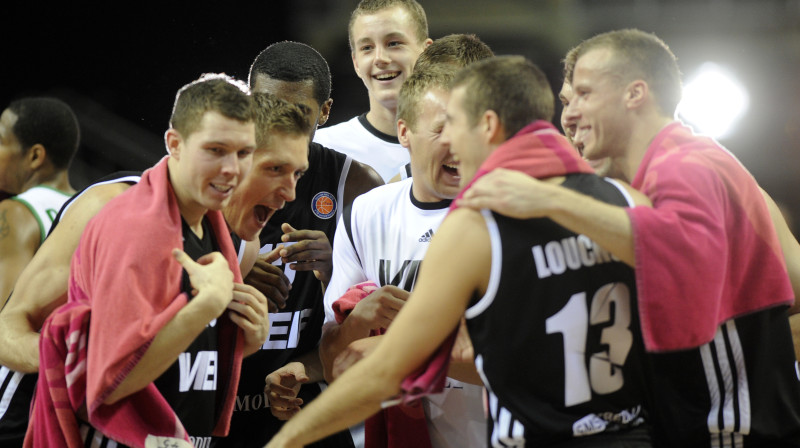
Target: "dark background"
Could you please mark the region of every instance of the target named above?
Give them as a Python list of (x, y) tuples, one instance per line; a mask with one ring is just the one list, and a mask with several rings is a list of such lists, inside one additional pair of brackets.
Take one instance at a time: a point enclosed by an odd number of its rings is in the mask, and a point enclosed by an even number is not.
[[(176, 90), (205, 72), (223, 72), (245, 81), (251, 60), (265, 47), (279, 40), (296, 40), (312, 45), (327, 59), (333, 74), (333, 110), (330, 125), (367, 110), (367, 92), (353, 71), (348, 51), (346, 25), (355, 0), (272, 1), (240, 3), (232, 2), (201, 3), (178, 2), (163, 6), (111, 2), (99, 7), (52, 6), (43, 4), (4, 5), (0, 51), (0, 104), (4, 105), (17, 96), (49, 94), (64, 98), (77, 111), (82, 128), (82, 144), (69, 176), (78, 189), (97, 177), (121, 169), (145, 169), (165, 154), (163, 139)], [(567, 50), (585, 38), (602, 31), (631, 26), (655, 33), (664, 39), (676, 54), (686, 79), (705, 61), (713, 61), (732, 70), (750, 91), (750, 110), (729, 136), (719, 140), (745, 164), (762, 186), (779, 202), (792, 222), (800, 222), (800, 0), (491, 0), (419, 0), (427, 12), (432, 39), (452, 33), (475, 33), (498, 54), (523, 54), (539, 65), (548, 75), (555, 91), (561, 86), (560, 61)]]

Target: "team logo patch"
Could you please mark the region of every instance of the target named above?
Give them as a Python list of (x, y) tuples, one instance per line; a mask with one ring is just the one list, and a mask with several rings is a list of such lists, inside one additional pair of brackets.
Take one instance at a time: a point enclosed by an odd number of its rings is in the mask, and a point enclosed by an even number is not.
[(335, 197), (331, 194), (322, 190), (313, 197), (311, 205), (312, 212), (320, 219), (328, 219), (332, 217), (336, 214), (337, 204)]

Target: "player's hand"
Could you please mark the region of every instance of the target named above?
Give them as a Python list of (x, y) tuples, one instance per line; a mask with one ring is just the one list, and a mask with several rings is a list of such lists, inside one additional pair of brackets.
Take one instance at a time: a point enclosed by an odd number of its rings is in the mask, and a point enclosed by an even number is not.
[(552, 186), (518, 171), (499, 168), (479, 178), (464, 194), (462, 198), (458, 200), (457, 205), (478, 210), (486, 208), (506, 216), (518, 219), (528, 219), (544, 216), (546, 213), (542, 208)]
[(370, 330), (378, 330), (382, 328), (388, 328), (408, 298), (410, 293), (398, 287), (391, 285), (386, 285), (378, 289), (360, 301), (354, 308), (346, 319), (354, 319), (357, 324)]
[(290, 269), (298, 271), (314, 271), (315, 276), (327, 287), (332, 273), (332, 246), (325, 233), (317, 230), (297, 230), (287, 223), (283, 223), (281, 228), (284, 233), (281, 240), (285, 243), (295, 242), (279, 251), (284, 263), (289, 265)]
[(225, 257), (219, 252), (213, 252), (200, 257), (195, 263), (183, 250), (175, 248), (172, 253), (175, 258), (187, 272), (192, 287), (195, 291), (195, 299), (200, 300), (212, 306), (216, 316), (220, 315), (228, 304), (233, 298), (233, 274)]
[(357, 362), (369, 355), (375, 348), (380, 340), (384, 336), (375, 336), (359, 339), (349, 344), (347, 348), (340, 353), (335, 359), (333, 364), (332, 375), (334, 379), (341, 375), (345, 371)]
[(280, 258), (280, 252), (283, 248), (282, 244), (277, 247), (268, 253), (258, 257), (253, 268), (244, 280), (246, 284), (253, 286), (264, 294), (268, 300), (269, 312), (276, 312), (280, 309), (284, 309), (291, 287), (291, 283), (281, 268), (271, 263)]
[(262, 347), (268, 336), (270, 327), (269, 320), (268, 300), (260, 291), (249, 285), (234, 283), (233, 299), (228, 305), (230, 319), (243, 330), (244, 338), (244, 355), (247, 356), (256, 352)]
[(271, 373), (265, 377), (265, 384), (264, 391), (269, 401), (270, 408), (272, 415), (281, 420), (287, 420), (300, 411), (300, 407), (303, 403), (303, 399), (297, 398), (301, 386), (309, 380), (306, 374), (304, 365), (300, 362), (291, 362)]

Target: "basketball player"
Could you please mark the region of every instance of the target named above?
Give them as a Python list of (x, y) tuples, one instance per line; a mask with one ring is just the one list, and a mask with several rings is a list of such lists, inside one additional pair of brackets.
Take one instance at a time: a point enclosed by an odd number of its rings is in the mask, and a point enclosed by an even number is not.
[[(165, 140), (170, 154), (143, 175), (143, 180), (107, 204), (88, 224), (78, 247), (70, 277), (70, 300), (48, 318), (42, 330), (41, 374), (26, 446), (75, 443), (83, 440), (107, 438), (132, 447), (152, 443), (152, 439), (207, 446), (212, 434), (227, 431), (243, 348), (252, 351), (253, 341), (245, 331), (243, 340), (236, 324), (261, 308), (266, 315), (266, 299), (253, 288), (232, 283), (241, 278), (229, 234), (219, 210), (250, 167), (255, 143), (253, 105), (246, 88), (223, 75), (207, 75), (179, 90)], [(65, 325), (72, 337), (78, 333), (89, 339), (85, 345), (67, 345)], [(71, 361), (76, 356), (87, 364), (85, 370), (75, 369)], [(66, 383), (56, 380), (60, 369), (70, 380)], [(130, 272), (126, 279), (113, 273)]]
[[(2, 391), (10, 413), (19, 414), (17, 427), (24, 435), (35, 375), (22, 376), (22, 372), (36, 372), (38, 368), (38, 329), (51, 310), (65, 302), (70, 258), (77, 245), (79, 236), (87, 221), (92, 217), (111, 199), (117, 196), (139, 181), (140, 173), (125, 172), (107, 176), (73, 197), (59, 213), (54, 224), (63, 221), (62, 225), (54, 226), (53, 233), (23, 273), (12, 297), (0, 316), (0, 336), (5, 347), (14, 348), (14, 352), (2, 351), (2, 363), (19, 372), (10, 372), (14, 379)], [(256, 219), (247, 219), (262, 214), (270, 215), (280, 206), (280, 202), (289, 200), (294, 196), (287, 185), (293, 186), (306, 163), (306, 149), (309, 139), (309, 126), (302, 111), (298, 107), (263, 94), (255, 94), (257, 109), (257, 149), (254, 154), (254, 168), (223, 209), (234, 240), (255, 240), (255, 254), (259, 248), (257, 234), (261, 224)], [(266, 313), (250, 321), (240, 321), (244, 330), (260, 340), (256, 345), (262, 345), (269, 326)], [(248, 262), (240, 251), (240, 264), (246, 273)]]
[(404, 80), (411, 74), (415, 61), (424, 48), (431, 43), (425, 11), (416, 0), (362, 0), (351, 14), (348, 31), (351, 56), (356, 74), (363, 81), (369, 96), (369, 111), (342, 123), (319, 130), (314, 138), (316, 142), (346, 154), (359, 161), (371, 165), (387, 183), (409, 160), (408, 152), (398, 143), (396, 124), (397, 97)]
[(575, 143), (583, 146), (584, 158), (614, 157), (623, 162), (624, 175), (652, 199), (654, 208), (626, 210), (598, 203), (577, 193), (502, 171), (485, 177), (465, 194), (464, 206), (493, 208), (516, 217), (547, 216), (592, 238), (637, 270), (640, 305), (648, 350), (653, 351), (656, 440), (666, 446), (797, 446), (800, 442), (800, 397), (785, 306), (793, 302), (792, 288), (781, 255), (780, 241), (758, 185), (734, 157), (712, 140), (696, 135), (672, 118), (680, 95), (679, 73), (674, 55), (658, 37), (637, 30), (620, 30), (595, 36), (569, 52), (575, 63), (570, 82), (576, 94), (566, 112), (576, 124)]
[[(412, 74), (401, 88), (398, 104), (398, 136), (411, 155), (413, 177), (378, 188), (358, 198), (340, 220), (334, 243), (334, 275), (325, 294), (326, 323), (320, 347), (320, 354), (329, 382), (336, 376), (334, 362), (338, 356), (349, 357), (345, 350), (352, 342), (360, 340), (376, 342), (381, 336), (367, 337), (388, 327), (415, 284), (420, 263), (452, 200), (458, 192), (460, 173), (449, 146), (440, 136), (444, 125), (448, 85), (456, 70), (452, 65), (440, 64)], [(474, 446), (485, 438), (485, 425), (481, 403), (482, 387), (449, 378), (445, 393), (423, 400), (423, 411), (428, 424), (416, 434), (402, 426), (402, 437), (416, 436), (420, 441), (410, 442), (439, 447)], [(339, 324), (332, 304), (343, 295), (349, 287), (365, 281), (371, 281), (381, 288), (358, 303)], [(371, 447), (372, 433), (383, 427), (374, 422), (380, 417), (373, 417), (365, 426), (366, 447)], [(393, 434), (393, 421), (399, 417), (390, 412), (385, 415), (389, 445), (400, 435)]]
[[(52, 98), (38, 98), (32, 97), (15, 100), (0, 114), (0, 188), (18, 194), (0, 202), (0, 286), (0, 299), (5, 303), (23, 269), (28, 264), (42, 244), (51, 226), (54, 216), (64, 202), (74, 193), (68, 178), (69, 165), (79, 145), (79, 124), (71, 108), (63, 101)], [(0, 366), (0, 427), (0, 446), (21, 446), (25, 431), (29, 406), (16, 408), (10, 406), (11, 394), (6, 393), (7, 388), (15, 388), (23, 376)], [(17, 348), (6, 344), (0, 351), (11, 350)], [(32, 393), (33, 385), (32, 381), (28, 386)]]
[[(450, 64), (458, 68), (462, 68), (471, 63), (494, 55), (490, 47), (473, 34), (451, 34), (435, 40), (422, 51), (414, 66), (414, 70), (421, 69), (436, 64)], [(390, 181), (394, 182), (411, 176), (411, 166), (409, 162)]]
[[(491, 426), (487, 443), (492, 446), (651, 446), (643, 421), (646, 398), (642, 368), (643, 349), (635, 311), (635, 287), (632, 270), (611, 257), (595, 243), (548, 220), (516, 220), (486, 211), (455, 209), (435, 234), (413, 293), (374, 352), (345, 372), (318, 400), (299, 413), (268, 446), (295, 447), (379, 409), (381, 401), (397, 393), (403, 378), (421, 365), (454, 330), (465, 312), (476, 355), (475, 360), (487, 389)], [(481, 175), (497, 166), (511, 166), (554, 183), (560, 183), (613, 203), (632, 205), (630, 192), (619, 185), (597, 178), (549, 122), (554, 108), (552, 93), (543, 72), (522, 57), (498, 57), (478, 62), (461, 71), (454, 82), (447, 108), (446, 138), (458, 160), (463, 186), (475, 174)], [(555, 257), (566, 252), (570, 261), (560, 265)]]
[(42, 243), (59, 208), (75, 192), (69, 183), (68, 170), (79, 144), (79, 124), (71, 108), (61, 100), (43, 97), (39, 98), (32, 97), (15, 100), (0, 115), (0, 189), (17, 195), (0, 202), (0, 280), (0, 299), (5, 300), (11, 292), (17, 277)]
[[(355, 197), (384, 182), (372, 168), (317, 143), (306, 144), (309, 164), (304, 176), (297, 182), (296, 199), (277, 212), (260, 233), (261, 252), (267, 254), (277, 250), (279, 257), (259, 260), (246, 281), (260, 289), (281, 308), (270, 312), (270, 335), (259, 351), (244, 360), (236, 405), (229, 437), (216, 442), (216, 446), (245, 447), (261, 447), (277, 432), (285, 420), (292, 416), (302, 403), (307, 403), (319, 394), (322, 371), (317, 349), (324, 315), (322, 303), (323, 286), (328, 284), (331, 274), (331, 248), (336, 220)], [(266, 92), (298, 105), (305, 112), (309, 128), (306, 138), (312, 138), (317, 127), (327, 121), (331, 108), (331, 76), (326, 60), (315, 50), (306, 44), (285, 41), (272, 44), (258, 55), (251, 66), (249, 78), (253, 92)], [(320, 445), (332, 447), (350, 447), (353, 443), (349, 434), (345, 432), (324, 440)]]

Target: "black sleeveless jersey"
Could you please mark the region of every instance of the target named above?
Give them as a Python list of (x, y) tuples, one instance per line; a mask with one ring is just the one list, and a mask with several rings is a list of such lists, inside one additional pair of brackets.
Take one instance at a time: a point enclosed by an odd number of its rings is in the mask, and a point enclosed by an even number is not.
[[(28, 425), (29, 412), (38, 375), (37, 373), (27, 374), (13, 371), (4, 366), (0, 366), (0, 447), (22, 446), (24, 435)], [(55, 229), (65, 209), (77, 198), (88, 189), (99, 184), (118, 182), (137, 183), (142, 172), (125, 171), (111, 174), (101, 178), (78, 192), (64, 203), (51, 226), (50, 233)]]
[[(207, 326), (168, 369), (153, 382), (178, 416), (188, 433), (194, 437), (209, 437), (216, 423), (216, 405), (218, 393), (217, 375), (218, 367), (218, 334), (215, 319)], [(198, 238), (182, 218), (182, 224), (184, 251), (195, 261), (204, 255), (219, 250), (210, 222), (205, 216), (202, 221), (203, 229), (203, 239)], [(192, 301), (192, 287), (185, 269), (182, 274), (182, 289)]]
[[(270, 414), (268, 401), (264, 393), (265, 376), (288, 363), (292, 359), (317, 349), (324, 317), (322, 286), (311, 271), (294, 271), (279, 260), (274, 263), (280, 266), (293, 284), (285, 308), (275, 313), (270, 313), (270, 333), (262, 349), (243, 361), (240, 381), (229, 436), (215, 441), (216, 447), (260, 447), (267, 443), (284, 423)], [(286, 222), (296, 229), (322, 230), (332, 244), (337, 221), (341, 208), (344, 186), (352, 159), (345, 155), (312, 142), (308, 152), (309, 168), (304, 176), (299, 179), (296, 188), (296, 199), (274, 214), (260, 234), (261, 252), (265, 254), (281, 243), (281, 224)], [(353, 446), (349, 432), (345, 431), (321, 441), (311, 446), (340, 447)], [(300, 390), (299, 397), (307, 404), (321, 392), (319, 384), (306, 384)]]
[[(576, 234), (547, 219), (516, 220), (484, 210), (492, 246), (492, 264), (489, 285), (485, 296), (472, 300), (466, 312), (468, 329), (475, 349), (476, 365), (486, 385), (488, 396), (490, 446), (557, 446), (579, 440), (592, 441), (591, 436), (602, 436), (603, 446), (630, 439), (633, 432), (640, 441), (643, 431), (630, 431), (646, 422), (647, 388), (643, 344), (639, 325), (634, 271), (584, 235)], [(573, 174), (566, 177), (564, 186), (616, 205), (629, 205), (626, 193), (617, 184), (590, 174)]]
[(654, 402), (653, 408), (654, 438), (658, 446), (696, 448), (720, 447), (739, 448), (770, 447), (800, 447), (800, 381), (785, 307), (775, 307), (730, 320), (720, 325), (713, 341), (696, 349), (650, 355), (653, 366)]

